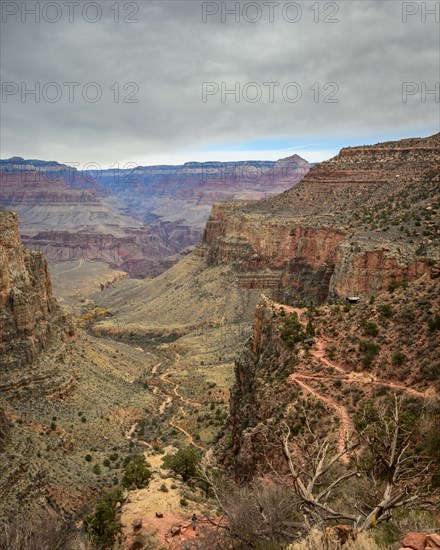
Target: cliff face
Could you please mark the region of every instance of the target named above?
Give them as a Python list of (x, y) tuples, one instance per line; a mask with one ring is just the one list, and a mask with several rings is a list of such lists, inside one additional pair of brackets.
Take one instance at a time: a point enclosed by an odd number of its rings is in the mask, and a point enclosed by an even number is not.
[(440, 232), (432, 216), (437, 214), (440, 164), (440, 148), (438, 135), (430, 138), (405, 140), (372, 146), (343, 149), (338, 156), (312, 169), (297, 186), (268, 201), (214, 204), (198, 254), (207, 258), (210, 265), (233, 263), (238, 273), (238, 278), (244, 288), (273, 288), (283, 300), (299, 300), (310, 299), (320, 303), (329, 296), (342, 297), (352, 294), (370, 295), (385, 290), (393, 279), (412, 280), (429, 271), (431, 266), (440, 260), (438, 242)]
[(311, 224), (297, 224), (287, 216), (278, 216), (272, 212), (250, 211), (248, 202), (241, 205), (224, 203), (215, 205), (206, 227), (202, 246), (198, 248), (197, 253), (207, 258), (208, 265), (233, 264), (238, 272), (238, 280), (241, 288), (269, 288), (277, 290), (285, 298), (294, 296), (298, 299), (315, 299), (319, 301), (325, 299), (328, 295), (330, 278), (335, 266), (337, 246), (347, 233), (339, 229), (315, 227)]
[(60, 311), (52, 295), (51, 284), (47, 263), (42, 254), (28, 251), (21, 244), (18, 229), (18, 216), (14, 213), (1, 211), (0, 216), (0, 365), (3, 369), (9, 366), (20, 366), (32, 363), (51, 340), (56, 328), (63, 330), (65, 337), (73, 336), (73, 327)]

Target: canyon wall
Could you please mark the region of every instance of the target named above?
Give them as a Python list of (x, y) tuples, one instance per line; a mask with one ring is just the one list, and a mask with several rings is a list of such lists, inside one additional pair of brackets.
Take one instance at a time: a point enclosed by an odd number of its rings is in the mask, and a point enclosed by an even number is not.
[(203, 240), (196, 253), (206, 258), (209, 265), (232, 264), (237, 272), (237, 278), (243, 288), (271, 288), (279, 298), (289, 301), (308, 301), (321, 302), (328, 297), (344, 298), (348, 295), (368, 296), (384, 291), (393, 280), (413, 280), (430, 271), (440, 260), (439, 243), (440, 231), (432, 216), (437, 215), (440, 165), (439, 135), (428, 138), (387, 143), (374, 146), (343, 149), (338, 156), (313, 168), (297, 186), (274, 198), (264, 201), (242, 201), (215, 204), (205, 228)]
[(0, 161), (0, 203), (3, 207), (17, 212), (20, 219), (20, 232), (24, 242), (29, 248), (42, 251), (52, 264), (68, 260), (87, 259), (101, 261), (128, 272), (132, 276), (155, 276), (179, 260), (179, 252), (199, 241), (213, 202), (218, 200), (259, 199), (275, 195), (297, 184), (310, 167), (308, 162), (295, 155), (276, 162), (262, 161), (227, 163), (187, 163), (181, 166), (150, 166), (131, 169), (99, 170), (84, 172), (63, 164), (34, 160), (27, 160), (17, 157)]
[(74, 329), (71, 321), (60, 311), (52, 293), (50, 277), (46, 260), (42, 254), (29, 251), (21, 244), (18, 229), (18, 218), (15, 213), (0, 211), (0, 370), (34, 363), (39, 354), (50, 342), (55, 333), (62, 332), (63, 337), (68, 338), (74, 336)]

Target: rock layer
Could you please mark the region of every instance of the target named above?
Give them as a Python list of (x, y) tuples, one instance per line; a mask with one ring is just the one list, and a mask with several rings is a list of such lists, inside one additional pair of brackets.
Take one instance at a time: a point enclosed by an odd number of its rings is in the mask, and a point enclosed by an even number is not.
[[(368, 296), (386, 289), (392, 280), (412, 280), (427, 272), (440, 260), (438, 242), (439, 230), (431, 220), (437, 206), (439, 185), (440, 151), (439, 134), (430, 138), (405, 140), (372, 146), (343, 149), (338, 156), (313, 168), (296, 187), (270, 200), (257, 202), (248, 201), (215, 204), (207, 223), (202, 244), (196, 253), (207, 258), (210, 265), (233, 263), (244, 288), (275, 288), (284, 300), (312, 300), (319, 303), (329, 296), (340, 297), (360, 294)], [(385, 227), (372, 230), (374, 224), (381, 222)], [(385, 220), (380, 208), (385, 209), (390, 218)]]
[(155, 166), (121, 170), (107, 170), (84, 173), (61, 163), (16, 158), (0, 161), (0, 204), (20, 215), (20, 229), (23, 240), (29, 248), (43, 251), (51, 263), (69, 260), (97, 260), (125, 270), (133, 276), (156, 275), (177, 261), (179, 252), (199, 241), (212, 204), (215, 200), (230, 200), (240, 198), (257, 199), (273, 196), (295, 185), (310, 168), (309, 163), (297, 155), (277, 162), (201, 163), (190, 163), (180, 166)]
[(37, 252), (30, 252), (21, 244), (18, 229), (18, 216), (11, 212), (0, 212), (0, 365), (2, 369), (9, 367), (30, 364), (36, 359), (40, 351), (47, 346), (56, 331), (61, 330), (66, 338), (73, 336), (74, 330), (70, 320), (60, 310), (52, 294), (51, 282), (46, 261), (43, 255)]

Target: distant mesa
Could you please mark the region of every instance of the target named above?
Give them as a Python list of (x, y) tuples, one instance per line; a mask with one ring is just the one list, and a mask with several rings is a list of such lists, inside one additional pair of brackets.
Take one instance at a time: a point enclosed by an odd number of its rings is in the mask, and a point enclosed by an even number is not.
[(20, 232), (23, 240), (29, 248), (42, 251), (51, 263), (82, 259), (104, 262), (113, 267), (124, 270), (134, 277), (156, 276), (179, 260), (181, 251), (200, 241), (214, 201), (242, 199), (251, 200), (269, 198), (297, 184), (310, 167), (308, 162), (296, 155), (280, 161), (252, 161), (221, 163), (188, 162), (179, 166), (142, 166), (127, 170), (110, 170), (83, 172), (55, 161), (27, 160), (17, 156), (0, 161), (0, 206), (18, 212), (20, 219)]

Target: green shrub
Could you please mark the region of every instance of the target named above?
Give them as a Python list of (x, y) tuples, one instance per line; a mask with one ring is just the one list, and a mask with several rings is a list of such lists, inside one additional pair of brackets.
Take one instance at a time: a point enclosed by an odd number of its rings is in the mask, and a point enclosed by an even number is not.
[(430, 330), (430, 331), (434, 332), (433, 331), (440, 329), (440, 316), (439, 314), (435, 314), (435, 315), (429, 318), (428, 321), (428, 326)]
[(85, 455), (84, 459), (88, 462), (91, 462), (92, 460), (92, 456), (90, 454), (86, 454), (88, 455)]
[(109, 459), (107, 458), (106, 457), (103, 461), (103, 465), (107, 467), (110, 467), (111, 464)]
[(295, 312), (290, 314), (284, 318), (283, 328), (281, 334), (282, 339), (288, 346), (293, 347), (296, 343), (300, 342), (306, 338), (307, 334), (303, 327), (298, 318), (298, 316)]
[(369, 341), (361, 341), (360, 346), (360, 350), (363, 354), (362, 362), (365, 367), (370, 367), (375, 356), (379, 353), (379, 349), (380, 349), (379, 345), (373, 342)]
[(395, 292), (393, 291), (399, 288), (407, 288), (408, 284), (408, 282), (403, 280), (400, 280), (392, 279), (388, 286), (388, 291), (391, 292)]
[(379, 330), (377, 324), (373, 321), (368, 321), (364, 326), (364, 333), (367, 335), (375, 337), (379, 335)]
[(182, 507), (186, 507), (188, 506), (188, 502), (187, 499), (183, 498), (180, 499), (180, 504)]
[(84, 518), (84, 525), (86, 530), (92, 538), (93, 543), (97, 546), (105, 548), (113, 548), (116, 541), (116, 537), (121, 531), (122, 527), (120, 523), (116, 518), (117, 504), (122, 501), (122, 490), (119, 488), (114, 488), (100, 498), (96, 506), (94, 513)]
[(134, 457), (133, 457), (126, 467), (126, 469), (122, 481), (122, 486), (125, 488), (135, 488), (139, 489), (147, 486), (152, 476), (151, 470), (147, 467), (145, 459), (143, 455), (139, 455)]
[(399, 366), (403, 365), (407, 359), (406, 355), (404, 353), (400, 352), (395, 352), (392, 357), (392, 361), (394, 365)]
[(100, 464), (95, 464), (92, 469), (92, 470), (95, 475), (100, 475), (101, 473), (101, 469), (99, 465)]
[(388, 318), (392, 316), (394, 312), (394, 311), (390, 304), (383, 304), (379, 309), (380, 312), (383, 316)]
[(315, 330), (314, 326), (311, 320), (307, 323), (306, 330), (306, 332), (307, 336), (312, 337), (314, 337), (316, 333)]
[(188, 447), (188, 448), (179, 450), (173, 455), (166, 455), (163, 459), (163, 464), (164, 468), (173, 470), (176, 474), (181, 475), (183, 480), (186, 482), (195, 476), (201, 459), (200, 455), (195, 448)]

